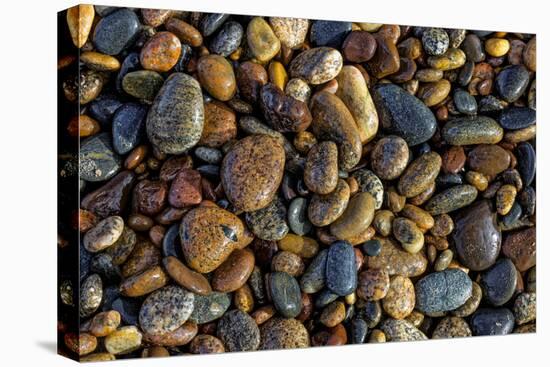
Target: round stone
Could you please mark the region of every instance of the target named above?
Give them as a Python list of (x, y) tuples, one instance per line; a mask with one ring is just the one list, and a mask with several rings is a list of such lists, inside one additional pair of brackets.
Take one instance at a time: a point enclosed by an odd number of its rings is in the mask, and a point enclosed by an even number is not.
[[(383, 299), (388, 293), (390, 286), (390, 278), (387, 272), (382, 269), (370, 268), (365, 271), (363, 271), (358, 275), (357, 296), (367, 301), (377, 301)], [(414, 307), (414, 299), (412, 303)], [(393, 305), (389, 306), (393, 308)]]
[(405, 140), (397, 136), (388, 136), (379, 140), (374, 147), (371, 153), (371, 165), (374, 172), (379, 178), (386, 180), (392, 180), (397, 178), (404, 172), (409, 160), (409, 150)]
[(352, 31), (347, 36), (342, 45), (342, 52), (346, 60), (351, 62), (360, 63), (367, 62), (373, 57), (377, 47), (376, 39), (368, 31)]
[(298, 315), (302, 309), (301, 294), (299, 285), (295, 278), (285, 272), (275, 272), (270, 274), (268, 279), (269, 290), (275, 309), (283, 316), (287, 318), (292, 318), (298, 316)]
[(160, 289), (148, 296), (142, 305), (139, 314), (139, 324), (144, 332), (152, 334), (160, 334), (173, 331), (185, 323), (193, 311), (193, 305), (194, 297), (193, 293), (189, 292), (178, 286), (171, 285)]
[(260, 331), (253, 318), (243, 311), (237, 310), (231, 310), (225, 314), (218, 322), (217, 329), (217, 335), (223, 343), (229, 352), (244, 351), (253, 351), (258, 349), (260, 344)]
[(211, 322), (223, 316), (231, 305), (231, 300), (232, 298), (230, 293), (211, 292), (206, 295), (202, 295), (194, 294), (193, 310), (189, 318), (189, 320), (198, 324), (203, 324)]
[(141, 50), (140, 57), (140, 62), (144, 69), (160, 72), (167, 72), (175, 66), (180, 56), (182, 50), (180, 41), (173, 33), (165, 31), (157, 33), (147, 41)]
[(423, 48), (426, 53), (430, 55), (440, 55), (444, 54), (447, 50), (449, 46), (449, 37), (446, 31), (440, 28), (430, 28), (423, 32), (422, 37), (422, 42)]
[(219, 31), (211, 40), (209, 49), (211, 53), (218, 54), (222, 56), (227, 57), (237, 50), (241, 43), (243, 37), (244, 31), (242, 26), (238, 22), (230, 21), (223, 24)]
[(288, 319), (277, 317), (275, 317), (262, 324), (260, 328), (261, 337), (260, 350), (267, 350), (289, 349), (298, 348), (305, 348), (310, 346), (310, 340), (308, 331), (302, 323), (295, 319)]

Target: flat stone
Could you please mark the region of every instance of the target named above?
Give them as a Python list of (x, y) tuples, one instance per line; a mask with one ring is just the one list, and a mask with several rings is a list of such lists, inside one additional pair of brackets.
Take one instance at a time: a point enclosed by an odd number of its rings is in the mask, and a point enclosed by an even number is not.
[(129, 9), (124, 8), (116, 11), (102, 18), (95, 27), (93, 38), (93, 43), (98, 51), (108, 55), (116, 55), (125, 49), (132, 45), (137, 36), (141, 26), (137, 15)]
[(288, 232), (289, 228), (287, 222), (286, 223), (287, 211), (285, 205), (279, 198), (275, 198), (267, 207), (251, 212), (247, 212), (245, 217), (247, 225), (252, 232), (258, 237), (264, 240), (281, 240)]
[(347, 241), (338, 241), (329, 246), (326, 263), (326, 285), (329, 290), (340, 296), (345, 296), (353, 292), (357, 286), (357, 274), (355, 264), (355, 253), (352, 246)]
[(170, 285), (156, 291), (147, 297), (141, 307), (139, 314), (139, 323), (143, 332), (154, 334), (160, 334), (173, 331), (185, 323), (193, 311), (193, 305), (194, 297), (193, 293), (189, 292), (178, 286)]
[(83, 141), (80, 146), (79, 157), (79, 161), (80, 177), (85, 180), (91, 182), (104, 181), (112, 177), (120, 171), (122, 164), (122, 159), (114, 150), (112, 143), (112, 138), (110, 134), (106, 133), (101, 133), (90, 137)]
[(418, 281), (415, 286), (416, 298), (416, 308), (423, 313), (434, 313), (453, 310), (463, 305), (472, 294), (472, 282), (466, 273), (458, 269), (449, 269), (442, 271), (429, 274)]
[(440, 133), (447, 144), (460, 146), (464, 145), (485, 144), (495, 144), (501, 141), (504, 133), (502, 128), (496, 121), (489, 117), (483, 116), (479, 116), (475, 117), (464, 117), (453, 119), (446, 123)]

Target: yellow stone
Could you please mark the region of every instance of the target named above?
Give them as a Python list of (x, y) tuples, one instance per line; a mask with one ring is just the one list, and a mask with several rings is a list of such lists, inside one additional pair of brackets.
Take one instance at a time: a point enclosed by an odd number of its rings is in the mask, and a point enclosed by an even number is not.
[(94, 6), (92, 5), (81, 4), (68, 9), (67, 12), (67, 22), (73, 43), (76, 47), (81, 48), (86, 42), (92, 27), (95, 14)]
[(262, 17), (254, 17), (249, 23), (247, 29), (247, 40), (249, 48), (255, 58), (262, 63), (266, 63), (276, 56), (279, 51), (281, 46), (280, 42), (267, 22)]
[(319, 245), (315, 240), (308, 237), (304, 237), (289, 233), (285, 237), (278, 241), (278, 247), (280, 251), (286, 251), (291, 252), (301, 257), (306, 258), (310, 258), (316, 255), (319, 249)]
[(510, 44), (508, 40), (501, 38), (490, 38), (485, 43), (485, 49), (488, 54), (495, 57), (500, 57), (506, 55), (510, 49)]
[(270, 82), (276, 85), (279, 89), (284, 90), (288, 81), (288, 75), (282, 63), (276, 61), (272, 61), (269, 66), (268, 70), (269, 78)]
[(444, 71), (456, 69), (464, 65), (466, 61), (466, 56), (464, 52), (460, 49), (454, 48), (449, 48), (443, 55), (435, 56), (430, 56), (428, 59), (428, 63), (430, 67), (440, 70)]
[(91, 69), (98, 71), (116, 71), (120, 69), (120, 63), (115, 57), (97, 52), (91, 51), (87, 51), (82, 53), (80, 57), (82, 62), (83, 62)]

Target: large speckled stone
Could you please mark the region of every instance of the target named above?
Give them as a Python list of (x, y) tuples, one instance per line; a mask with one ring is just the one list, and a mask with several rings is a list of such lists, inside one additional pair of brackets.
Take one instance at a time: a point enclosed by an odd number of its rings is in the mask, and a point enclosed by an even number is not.
[(439, 154), (435, 152), (428, 152), (415, 159), (406, 169), (399, 180), (397, 188), (401, 194), (409, 198), (420, 194), (426, 190), (432, 185), (439, 173), (442, 164), (442, 160)]
[(123, 8), (112, 13), (102, 18), (95, 27), (93, 38), (93, 42), (97, 50), (102, 53), (109, 55), (117, 55), (123, 50), (131, 45), (135, 39), (141, 26), (137, 15), (130, 9)]
[(432, 215), (438, 215), (451, 212), (467, 206), (474, 202), (477, 196), (477, 190), (474, 186), (468, 185), (455, 185), (433, 196), (425, 205), (425, 209)]
[(79, 155), (80, 178), (85, 180), (93, 182), (106, 180), (112, 177), (121, 169), (122, 163), (122, 159), (114, 150), (112, 143), (112, 138), (110, 134), (106, 133), (100, 133), (85, 140), (81, 143)]
[(412, 254), (406, 251), (392, 239), (388, 238), (377, 238), (382, 244), (382, 248), (380, 254), (376, 256), (367, 256), (367, 266), (370, 268), (383, 269), (390, 275), (395, 275), (397, 274), (408, 277), (413, 277), (418, 276), (424, 273), (426, 269), (428, 261), (422, 251), (415, 254)]
[(173, 73), (167, 78), (155, 99), (149, 111), (146, 124), (149, 140), (164, 153), (173, 154), (181, 154), (198, 143), (202, 133), (204, 121), (204, 106), (201, 88), (197, 80), (186, 74), (180, 73)]
[(289, 319), (275, 317), (262, 324), (260, 328), (261, 337), (260, 350), (273, 350), (299, 348), (305, 348), (310, 346), (309, 334), (306, 328), (300, 321), (291, 318)]
[(189, 317), (189, 320), (199, 324), (209, 323), (221, 317), (227, 310), (231, 304), (231, 294), (229, 293), (212, 292), (207, 295), (200, 295), (194, 294), (193, 311)]
[(407, 92), (402, 88), (394, 84), (380, 84), (375, 87), (373, 91), (373, 98), (377, 108), (382, 128), (388, 132), (399, 136), (406, 140), (409, 146), (414, 146), (427, 141), (432, 137), (436, 129), (436, 121), (434, 116), (430, 109), (419, 99)]
[(472, 282), (469, 277), (464, 271), (457, 269), (448, 269), (443, 271), (429, 274), (418, 281), (415, 286), (416, 296), (416, 308), (423, 313), (433, 313), (453, 310), (463, 305), (472, 294)]
[(359, 69), (351, 65), (344, 66), (336, 79), (338, 83), (338, 87), (336, 94), (344, 103), (348, 108), (354, 118), (356, 124), (360, 135), (361, 142), (364, 144), (373, 139), (377, 132), (379, 123), (377, 111), (367, 86), (365, 79)]
[(345, 296), (353, 292), (357, 286), (357, 275), (355, 261), (356, 261), (354, 249), (347, 241), (338, 241), (329, 246), (326, 263), (326, 287), (332, 292), (340, 296)]
[(392, 180), (398, 178), (404, 171), (409, 161), (409, 149), (405, 140), (400, 137), (394, 135), (390, 135), (379, 140), (374, 147), (371, 153), (371, 165), (375, 174), (382, 179), (387, 180)]
[(193, 310), (194, 294), (185, 290), (178, 286), (171, 285), (160, 289), (148, 296), (142, 305), (139, 314), (139, 324), (144, 332), (152, 334), (161, 334), (174, 331), (186, 322)]
[(403, 319), (411, 314), (415, 306), (415, 287), (409, 278), (397, 275), (390, 280), (389, 289), (386, 296), (382, 300), (382, 305), (385, 312), (391, 317), (395, 319)]
[(267, 135), (251, 135), (238, 141), (225, 156), (221, 168), (221, 181), (227, 197), (236, 208), (245, 211), (253, 211), (266, 207), (273, 199), (282, 180), (285, 161), (285, 152), (279, 140)]
[(182, 246), (184, 256), (189, 267), (201, 273), (207, 273), (216, 269), (244, 239), (244, 226), (240, 219), (229, 211), (216, 207), (198, 207), (188, 212), (183, 219), (180, 228), (180, 235)]
[(455, 228), (451, 235), (452, 240), (456, 248), (457, 254), (460, 261), (471, 270), (478, 271), (485, 270), (495, 263), (497, 257), (500, 251), (501, 243), (501, 233), (496, 221), (496, 213), (492, 211), (491, 204), (485, 200), (476, 203), (466, 208), (455, 217)]
[(295, 18), (272, 17), (268, 19), (273, 31), (282, 44), (283, 45), (288, 48), (293, 49), (297, 48), (302, 45), (306, 38), (309, 26), (309, 19)]
[(314, 85), (322, 84), (336, 77), (341, 71), (343, 64), (343, 60), (342, 56), (338, 50), (328, 47), (319, 47), (304, 51), (294, 58), (291, 62), (289, 70), (292, 77), (295, 78), (301, 78)]
[(251, 212), (247, 212), (245, 218), (246, 218), (246, 222), (250, 230), (258, 237), (264, 240), (280, 240), (288, 233), (289, 229), (288, 225), (286, 221), (287, 213), (285, 205), (279, 198), (275, 198), (267, 207)]
[(304, 171), (304, 182), (309, 189), (314, 192), (320, 194), (328, 194), (336, 188), (338, 180), (338, 149), (335, 143), (330, 141), (326, 141), (317, 144), (309, 150), (305, 164)]
[(352, 115), (342, 100), (333, 94), (322, 90), (313, 96), (311, 104), (311, 109), (313, 118), (312, 125), (312, 130), (318, 140), (330, 140), (335, 142), (338, 146), (338, 154), (339, 168), (343, 170), (349, 170), (355, 166), (360, 160), (362, 147), (359, 132)]
[(241, 351), (250, 351), (257, 350), (260, 344), (260, 331), (254, 319), (246, 313), (240, 310), (231, 310), (225, 314), (219, 321), (217, 327), (217, 335), (224, 344), (228, 351), (232, 352)]
[(428, 339), (425, 334), (418, 329), (411, 323), (405, 320), (398, 320), (390, 318), (383, 321), (380, 327), (385, 334), (388, 341), (393, 341), (397, 342), (404, 341), (415, 341), (424, 340)]
[(451, 145), (455, 145), (460, 146), (464, 145), (485, 144), (495, 144), (501, 141), (504, 133), (502, 127), (492, 118), (484, 116), (476, 116), (472, 117), (461, 117), (451, 120), (445, 124), (441, 131), (441, 134), (444, 141)]
[(345, 180), (339, 178), (336, 188), (330, 193), (326, 195), (322, 195), (314, 194), (308, 207), (308, 217), (312, 224), (318, 227), (326, 226), (332, 223), (342, 215), (348, 204), (350, 195), (350, 189)]

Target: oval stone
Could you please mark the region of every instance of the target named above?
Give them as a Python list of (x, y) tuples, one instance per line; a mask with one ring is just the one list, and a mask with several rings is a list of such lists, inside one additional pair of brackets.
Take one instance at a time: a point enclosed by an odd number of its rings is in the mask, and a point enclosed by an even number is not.
[(135, 103), (126, 103), (118, 109), (113, 117), (112, 124), (113, 144), (115, 151), (119, 154), (125, 154), (129, 152), (138, 145), (145, 134), (145, 120), (147, 112), (147, 108), (145, 106)]
[(280, 240), (287, 235), (289, 228), (286, 222), (287, 213), (285, 205), (279, 198), (275, 198), (267, 207), (251, 212), (247, 212), (245, 216), (248, 228), (259, 238), (265, 240)]
[(503, 99), (509, 102), (514, 102), (520, 98), (523, 95), (527, 88), (529, 83), (529, 71), (522, 65), (513, 65), (505, 68), (500, 71), (495, 79), (496, 89)]
[(269, 22), (273, 31), (281, 43), (281, 44), (290, 49), (295, 49), (302, 45), (306, 38), (309, 27), (309, 19), (274, 17), (270, 17)]
[(456, 216), (454, 221), (455, 228), (451, 235), (452, 240), (456, 248), (459, 260), (470, 269), (476, 271), (485, 270), (495, 263), (497, 257), (500, 251), (501, 243), (501, 233), (496, 221), (496, 214), (491, 209), (491, 204), (485, 200), (476, 203), (465, 209)]
[(178, 259), (173, 256), (167, 256), (162, 261), (165, 269), (170, 276), (176, 283), (194, 293), (201, 295), (207, 295), (212, 291), (211, 287), (207, 279), (202, 274), (195, 272), (190, 269)]
[(388, 341), (400, 342), (401, 341), (413, 341), (426, 340), (427, 338), (425, 334), (408, 321), (404, 320), (398, 320), (391, 318), (389, 318), (383, 321), (380, 327), (384, 333)]
[(217, 335), (224, 344), (229, 352), (246, 351), (252, 351), (257, 350), (260, 344), (260, 331), (254, 319), (246, 313), (240, 310), (231, 310), (225, 314), (218, 322), (217, 329)]
[(512, 107), (501, 112), (498, 119), (499, 122), (502, 127), (508, 130), (517, 130), (526, 128), (535, 124), (536, 122), (536, 110), (528, 107)]
[(478, 336), (487, 335), (504, 335), (509, 334), (512, 332), (514, 325), (514, 314), (507, 308), (479, 308), (473, 315), (470, 321), (470, 326), (474, 335)]
[(500, 260), (481, 275), (480, 285), (483, 291), (484, 299), (494, 306), (499, 306), (503, 305), (511, 299), (515, 292), (518, 280), (518, 272), (510, 259), (506, 258)]
[(521, 273), (531, 268), (536, 265), (536, 227), (518, 231), (508, 234), (504, 241), (502, 248), (502, 252), (506, 257), (510, 258), (516, 267)]
[(380, 253), (376, 256), (367, 256), (367, 264), (368, 268), (380, 269), (384, 270), (390, 275), (401, 275), (407, 277), (415, 277), (424, 273), (427, 267), (428, 262), (426, 257), (422, 251), (415, 254), (412, 254), (406, 251), (391, 238), (375, 237), (383, 244)]
[(189, 320), (198, 324), (203, 324), (211, 322), (221, 317), (231, 305), (231, 294), (229, 293), (212, 292), (207, 295), (199, 295), (195, 294), (193, 305), (193, 311), (189, 318)]
[(260, 350), (277, 350), (282, 349), (305, 348), (310, 346), (310, 339), (308, 331), (301, 322), (292, 318), (288, 319), (277, 317), (275, 317), (262, 324), (260, 329), (261, 337)]
[(330, 225), (330, 232), (339, 239), (347, 239), (359, 235), (369, 227), (374, 217), (375, 205), (375, 201), (372, 195), (366, 192), (361, 192), (351, 198), (347, 207), (343, 214)]
[(326, 226), (332, 223), (342, 215), (348, 204), (350, 193), (349, 186), (344, 179), (339, 179), (336, 188), (330, 193), (326, 195), (322, 195), (314, 194), (308, 207), (308, 217), (312, 224), (318, 227)]
[(312, 23), (310, 31), (310, 40), (313, 46), (326, 46), (339, 48), (347, 35), (352, 29), (352, 22), (335, 21), (321, 20), (317, 20)]
[(300, 288), (298, 283), (295, 278), (285, 272), (275, 272), (270, 274), (268, 279), (269, 286), (269, 290), (275, 309), (283, 316), (287, 318), (292, 318), (297, 316), (301, 312), (302, 306)]
[(330, 141), (326, 141), (317, 144), (309, 150), (305, 164), (304, 173), (304, 182), (309, 189), (314, 192), (320, 194), (327, 194), (333, 191), (336, 187), (338, 180), (338, 153), (336, 144)]
[(445, 124), (441, 131), (442, 138), (449, 144), (458, 146), (480, 144), (495, 144), (501, 141), (504, 133), (502, 127), (492, 118), (484, 116), (477, 116), (475, 117), (462, 117), (451, 120)]
[(273, 199), (282, 180), (285, 160), (285, 152), (279, 140), (267, 135), (251, 135), (240, 140), (234, 144), (223, 160), (220, 174), (223, 187), (227, 197), (236, 208), (245, 211), (253, 211), (266, 207)]
[(345, 296), (351, 293), (356, 289), (357, 285), (356, 259), (353, 247), (347, 241), (338, 241), (329, 246), (326, 263), (326, 287), (332, 292), (340, 296)]
[(451, 212), (467, 206), (474, 202), (477, 197), (478, 191), (473, 185), (455, 185), (433, 196), (425, 205), (425, 209), (432, 215), (438, 215)]
[(301, 197), (295, 197), (290, 203), (288, 210), (288, 221), (290, 228), (292, 232), (300, 236), (305, 235), (310, 232), (313, 226), (308, 217), (308, 203), (306, 199)]
[(254, 17), (248, 24), (246, 37), (250, 51), (255, 58), (262, 63), (268, 62), (270, 60), (280, 51), (281, 44), (278, 38), (276, 37), (268, 23), (261, 17)]
[(144, 69), (151, 70), (158, 72), (166, 72), (176, 65), (180, 56), (182, 48), (180, 40), (173, 33), (165, 31), (157, 33), (146, 42), (141, 50), (140, 57), (140, 62)]
[(417, 282), (415, 286), (416, 298), (416, 308), (423, 313), (433, 313), (453, 310), (463, 305), (472, 294), (472, 282), (468, 276), (464, 271), (457, 269), (448, 269), (443, 271), (430, 274), (424, 277)]
[(138, 70), (129, 72), (122, 78), (121, 86), (124, 91), (131, 96), (147, 102), (152, 102), (160, 89), (164, 83), (164, 79), (160, 74), (155, 71), (149, 70)]
[(213, 97), (221, 101), (227, 101), (231, 99), (236, 92), (237, 88), (236, 80), (232, 65), (228, 62), (226, 58), (222, 56), (213, 54), (201, 57), (198, 61), (197, 66), (198, 77), (202, 87)]
[(415, 159), (406, 169), (400, 178), (397, 187), (399, 192), (408, 198), (410, 198), (418, 195), (429, 188), (435, 180), (439, 173), (442, 164), (442, 160), (439, 154), (435, 152), (428, 152)]
[(536, 171), (536, 153), (533, 147), (530, 143), (526, 142), (521, 142), (516, 148), (516, 156), (518, 164), (518, 170), (521, 175), (522, 180), (524, 186), (529, 186), (533, 181), (535, 177)]
[(83, 244), (87, 251), (94, 253), (105, 249), (113, 245), (120, 237), (124, 228), (124, 222), (122, 218), (118, 216), (113, 216), (105, 219), (100, 222), (85, 234), (83, 238)]
[(373, 97), (378, 111), (378, 115), (383, 129), (390, 133), (397, 135), (405, 139), (410, 146), (415, 146), (427, 141), (434, 135), (436, 128), (436, 121), (434, 116), (430, 109), (419, 99), (407, 92), (402, 88), (394, 84), (382, 84), (376, 86), (373, 90)]
[(375, 145), (371, 153), (371, 165), (375, 174), (382, 179), (387, 180), (392, 180), (398, 178), (404, 171), (409, 161), (409, 150), (406, 141), (400, 137), (391, 135), (379, 140)]
[(507, 169), (510, 164), (510, 154), (504, 149), (498, 145), (479, 145), (472, 149), (468, 155), (468, 164), (472, 170), (493, 177)]
[(219, 32), (214, 36), (210, 42), (210, 49), (211, 53), (218, 54), (222, 56), (227, 57), (238, 49), (241, 43), (243, 36), (244, 32), (243, 28), (240, 23), (234, 21), (231, 21), (224, 23)]
[(326, 261), (328, 253), (328, 250), (324, 249), (313, 259), (300, 279), (300, 287), (303, 292), (309, 294), (318, 292), (324, 287), (326, 278), (325, 274), (326, 270)]
[(114, 150), (112, 143), (112, 138), (110, 134), (106, 133), (101, 133), (90, 137), (83, 141), (80, 146), (79, 159), (79, 166), (80, 178), (87, 181), (93, 182), (106, 180), (112, 177), (121, 169), (122, 163), (122, 159)]
[(328, 47), (317, 47), (302, 52), (291, 61), (289, 70), (292, 78), (301, 78), (314, 85), (322, 84), (335, 78), (341, 71), (343, 64), (343, 60), (342, 56), (338, 50)]
[(167, 78), (149, 110), (146, 123), (148, 139), (161, 151), (168, 154), (181, 154), (198, 143), (203, 129), (204, 119), (204, 107), (201, 88), (197, 80), (184, 73), (173, 73)]
[(347, 171), (354, 167), (360, 160), (362, 147), (358, 129), (350, 112), (342, 100), (333, 94), (322, 90), (312, 97), (311, 108), (313, 118), (312, 125), (312, 130), (318, 140), (330, 140), (335, 142), (338, 146), (338, 157), (340, 169)]
[(131, 45), (137, 36), (141, 26), (137, 15), (130, 9), (123, 8), (112, 13), (102, 18), (95, 27), (93, 38), (93, 42), (97, 50), (102, 53), (109, 55), (116, 55)]
[(173, 331), (185, 323), (193, 311), (193, 303), (194, 297), (193, 293), (189, 292), (178, 286), (171, 285), (160, 289), (148, 296), (142, 305), (139, 314), (139, 324), (144, 332), (152, 334), (160, 334)]
[(254, 254), (249, 249), (235, 249), (229, 256), (214, 272), (211, 281), (213, 290), (226, 293), (235, 291), (245, 284), (253, 270), (255, 262)]

